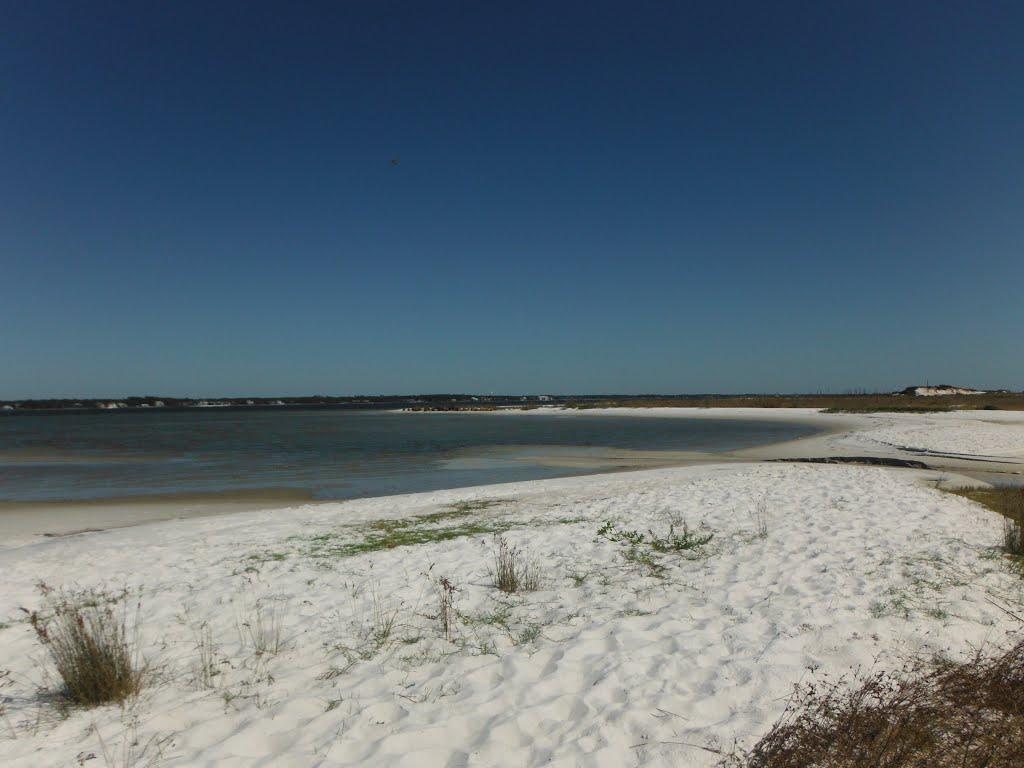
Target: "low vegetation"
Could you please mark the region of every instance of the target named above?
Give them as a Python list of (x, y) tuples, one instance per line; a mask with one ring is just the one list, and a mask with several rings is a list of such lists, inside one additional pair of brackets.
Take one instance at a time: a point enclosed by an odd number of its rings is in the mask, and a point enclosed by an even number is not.
[(293, 551), (264, 551), (247, 555), (246, 571), (256, 571), (262, 563), (283, 561), (293, 556), (312, 558), (320, 563), (399, 547), (442, 542), (482, 535), (499, 535), (518, 527), (535, 527), (572, 524), (580, 522), (582, 518), (570, 518), (525, 520), (481, 514), (485, 511), (508, 502), (500, 499), (484, 499), (457, 502), (435, 512), (398, 518), (343, 525), (335, 529), (309, 536), (294, 536), (288, 541), (297, 543)]
[(823, 409), (824, 413), (846, 413), (851, 414), (874, 413), (925, 413), (946, 412), (957, 409), (949, 405), (932, 402), (921, 404), (912, 403), (904, 405), (848, 406), (835, 406)]
[(496, 547), (494, 555), (494, 569), (492, 573), (494, 586), (503, 592), (510, 593), (533, 591), (538, 590), (540, 583), (539, 568), (537, 564), (528, 560), (520, 549), (508, 543), (504, 538), (499, 536), (496, 540)]
[(216, 688), (216, 679), (219, 674), (217, 663), (217, 647), (214, 641), (213, 632), (209, 623), (205, 621), (197, 626), (191, 627), (193, 637), (195, 656), (192, 670), (194, 684), (199, 690)]
[(273, 599), (259, 599), (254, 601), (242, 617), (238, 618), (238, 630), (242, 646), (250, 648), (256, 657), (277, 655), (285, 648), (286, 642), (283, 632), (283, 612)]
[(952, 492), (981, 504), (1003, 515), (1004, 519), (1002, 546), (1007, 553), (1019, 557), (1024, 556), (1024, 486), (998, 486), (989, 488), (968, 488), (953, 490)]
[[(673, 553), (697, 552), (714, 538), (714, 532), (695, 533), (690, 530), (685, 521), (673, 518), (669, 523), (667, 535), (660, 535), (650, 528), (646, 534), (638, 530), (621, 530), (611, 521), (606, 521), (597, 530), (598, 535), (610, 541), (629, 545), (623, 554), (626, 561), (639, 567), (652, 577), (663, 578), (666, 566), (656, 558), (656, 554)], [(681, 531), (676, 527), (681, 526)]]
[[(139, 718), (134, 715), (129, 718), (124, 731), (116, 742), (108, 743), (102, 736), (98, 728), (94, 728), (105, 768), (157, 768), (163, 764), (165, 749), (173, 744), (173, 737), (155, 734), (144, 740), (139, 734)], [(95, 754), (88, 752), (81, 752), (76, 761), (76, 765), (85, 765), (86, 761), (94, 758)]]
[(663, 536), (650, 529), (644, 534), (637, 530), (618, 530), (612, 521), (607, 521), (597, 530), (599, 535), (611, 541), (626, 542), (632, 545), (637, 546), (646, 544), (653, 551), (662, 553), (691, 551), (699, 549), (710, 542), (715, 537), (713, 532), (698, 534), (691, 531), (685, 522), (681, 522), (681, 531), (677, 531), (678, 521), (670, 522), (667, 534)]
[(815, 408), (837, 413), (904, 412), (921, 412), (970, 409), (993, 410), (1024, 410), (1024, 392), (993, 392), (976, 395), (956, 395), (920, 396), (903, 394), (858, 392), (847, 394), (803, 394), (781, 395), (748, 394), (740, 395), (700, 395), (568, 398), (565, 406), (580, 409), (619, 407), (645, 408), (650, 407), (691, 407), (710, 408), (733, 407), (779, 408)]
[(378, 648), (382, 647), (389, 642), (396, 626), (399, 613), (401, 609), (401, 604), (395, 604), (383, 599), (375, 588), (372, 594), (372, 620), (369, 640)]
[(330, 534), (314, 538), (312, 552), (318, 555), (329, 554), (336, 557), (345, 557), (398, 547), (445, 541), (469, 536), (486, 534), (506, 530), (508, 526), (497, 521), (466, 521), (447, 525), (461, 513), (438, 513), (434, 515), (423, 515), (404, 519), (377, 521), (369, 525), (364, 536), (354, 541), (338, 542)]
[(755, 529), (755, 535), (759, 538), (763, 539), (767, 538), (769, 530), (769, 507), (767, 498), (761, 498), (757, 503), (751, 514), (752, 519)]
[(452, 582), (446, 577), (438, 577), (434, 583), (438, 607), (437, 619), (444, 639), (448, 641), (452, 640), (455, 623), (456, 613), (454, 605), (455, 594), (458, 590)]
[[(437, 512), (342, 526), (338, 530), (322, 533), (300, 540), (306, 542), (302, 554), (318, 559), (345, 558), (387, 549), (451, 540), (475, 535), (498, 534), (514, 527), (513, 521), (492, 518), (480, 519), (477, 514), (505, 502), (495, 499), (480, 500), (457, 502)], [(285, 560), (289, 554), (284, 552), (263, 552), (250, 555), (249, 560), (257, 563)]]
[[(137, 656), (137, 623), (129, 624), (126, 594), (111, 594), (91, 590), (78, 592), (56, 591), (45, 585), (39, 585), (44, 599), (42, 610), (29, 612), (29, 621), (40, 643), (45, 647), (63, 685), (61, 694), (66, 701), (76, 705), (89, 706), (121, 702), (138, 693), (143, 683), (145, 668)], [(136, 605), (134, 615), (137, 622), (140, 607)]]
[(784, 715), (748, 754), (727, 758), (721, 765), (748, 768), (981, 768), (1019, 768), (1024, 762), (1024, 640), (1004, 653), (992, 656), (977, 655), (962, 664), (939, 660), (916, 665), (899, 673), (875, 672), (849, 684), (843, 681), (801, 686)]

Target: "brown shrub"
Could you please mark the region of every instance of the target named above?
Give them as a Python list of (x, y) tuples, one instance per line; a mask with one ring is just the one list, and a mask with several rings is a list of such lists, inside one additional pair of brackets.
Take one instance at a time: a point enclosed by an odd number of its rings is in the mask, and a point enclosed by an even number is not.
[(1016, 486), (997, 486), (989, 488), (970, 488), (958, 489), (951, 492), (982, 504), (1004, 516), (1003, 537), (1003, 548), (1009, 555), (1024, 556), (1024, 487)]
[(964, 663), (936, 662), (921, 664), (897, 673), (880, 672), (869, 675), (850, 685), (840, 682), (802, 686), (783, 716), (749, 753), (722, 763), (755, 768), (1015, 768), (1024, 767), (1024, 640), (1003, 654), (988, 658), (980, 654)]
[(142, 684), (144, 670), (137, 660), (134, 648), (134, 626), (129, 630), (127, 608), (124, 602), (125, 594), (112, 594), (94, 591), (74, 592), (58, 592), (44, 585), (39, 585), (44, 598), (43, 611), (29, 611), (29, 621), (42, 645), (47, 649), (64, 687), (62, 694), (72, 703), (89, 706), (122, 701), (138, 692)]

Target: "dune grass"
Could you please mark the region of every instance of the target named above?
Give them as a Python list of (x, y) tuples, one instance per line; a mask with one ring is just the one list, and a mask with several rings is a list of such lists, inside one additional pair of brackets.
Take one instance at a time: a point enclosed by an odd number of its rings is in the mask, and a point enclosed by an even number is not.
[(29, 620), (38, 640), (46, 649), (63, 685), (61, 693), (64, 700), (76, 705), (91, 706), (122, 702), (138, 693), (142, 687), (145, 671), (136, 654), (137, 624), (129, 625), (125, 594), (116, 595), (94, 591), (70, 592), (56, 591), (41, 584), (44, 601), (43, 610), (30, 612)]
[(494, 568), (492, 572), (494, 586), (503, 592), (510, 593), (536, 591), (540, 584), (540, 577), (539, 566), (534, 562), (530, 561), (520, 549), (510, 544), (499, 535), (496, 539), (496, 548), (494, 554)]
[(727, 758), (721, 765), (748, 768), (965, 768), (1010, 768), (1024, 765), (1024, 640), (1004, 652), (989, 656), (978, 654), (967, 661), (956, 663), (940, 660), (920, 663), (897, 673), (880, 672), (866, 675), (851, 683), (840, 681), (800, 686), (785, 714), (747, 754)]

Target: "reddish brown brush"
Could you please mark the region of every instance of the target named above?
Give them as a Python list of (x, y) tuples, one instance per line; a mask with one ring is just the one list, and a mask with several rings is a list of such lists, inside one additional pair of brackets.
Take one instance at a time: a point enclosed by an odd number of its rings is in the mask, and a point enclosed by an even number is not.
[(1003, 548), (1009, 555), (1024, 556), (1024, 487), (1004, 485), (986, 488), (968, 488), (956, 489), (952, 492), (984, 505), (1004, 516)]
[(999, 656), (978, 655), (964, 663), (936, 662), (919, 665), (897, 673), (875, 673), (859, 679), (855, 684), (831, 683), (802, 686), (784, 715), (747, 755), (727, 762), (747, 768), (1019, 768), (1024, 765), (1024, 640)]

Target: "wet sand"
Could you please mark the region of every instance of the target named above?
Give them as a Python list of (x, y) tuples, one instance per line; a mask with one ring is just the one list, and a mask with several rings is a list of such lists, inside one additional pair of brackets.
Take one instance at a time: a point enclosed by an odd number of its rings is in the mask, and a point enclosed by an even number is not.
[(294, 489), (254, 489), (245, 491), (216, 494), (167, 494), (67, 502), (56, 501), (0, 502), (0, 546), (19, 544), (38, 537), (67, 536), (167, 520), (200, 517), (291, 506), (309, 502), (313, 497), (306, 491)]

